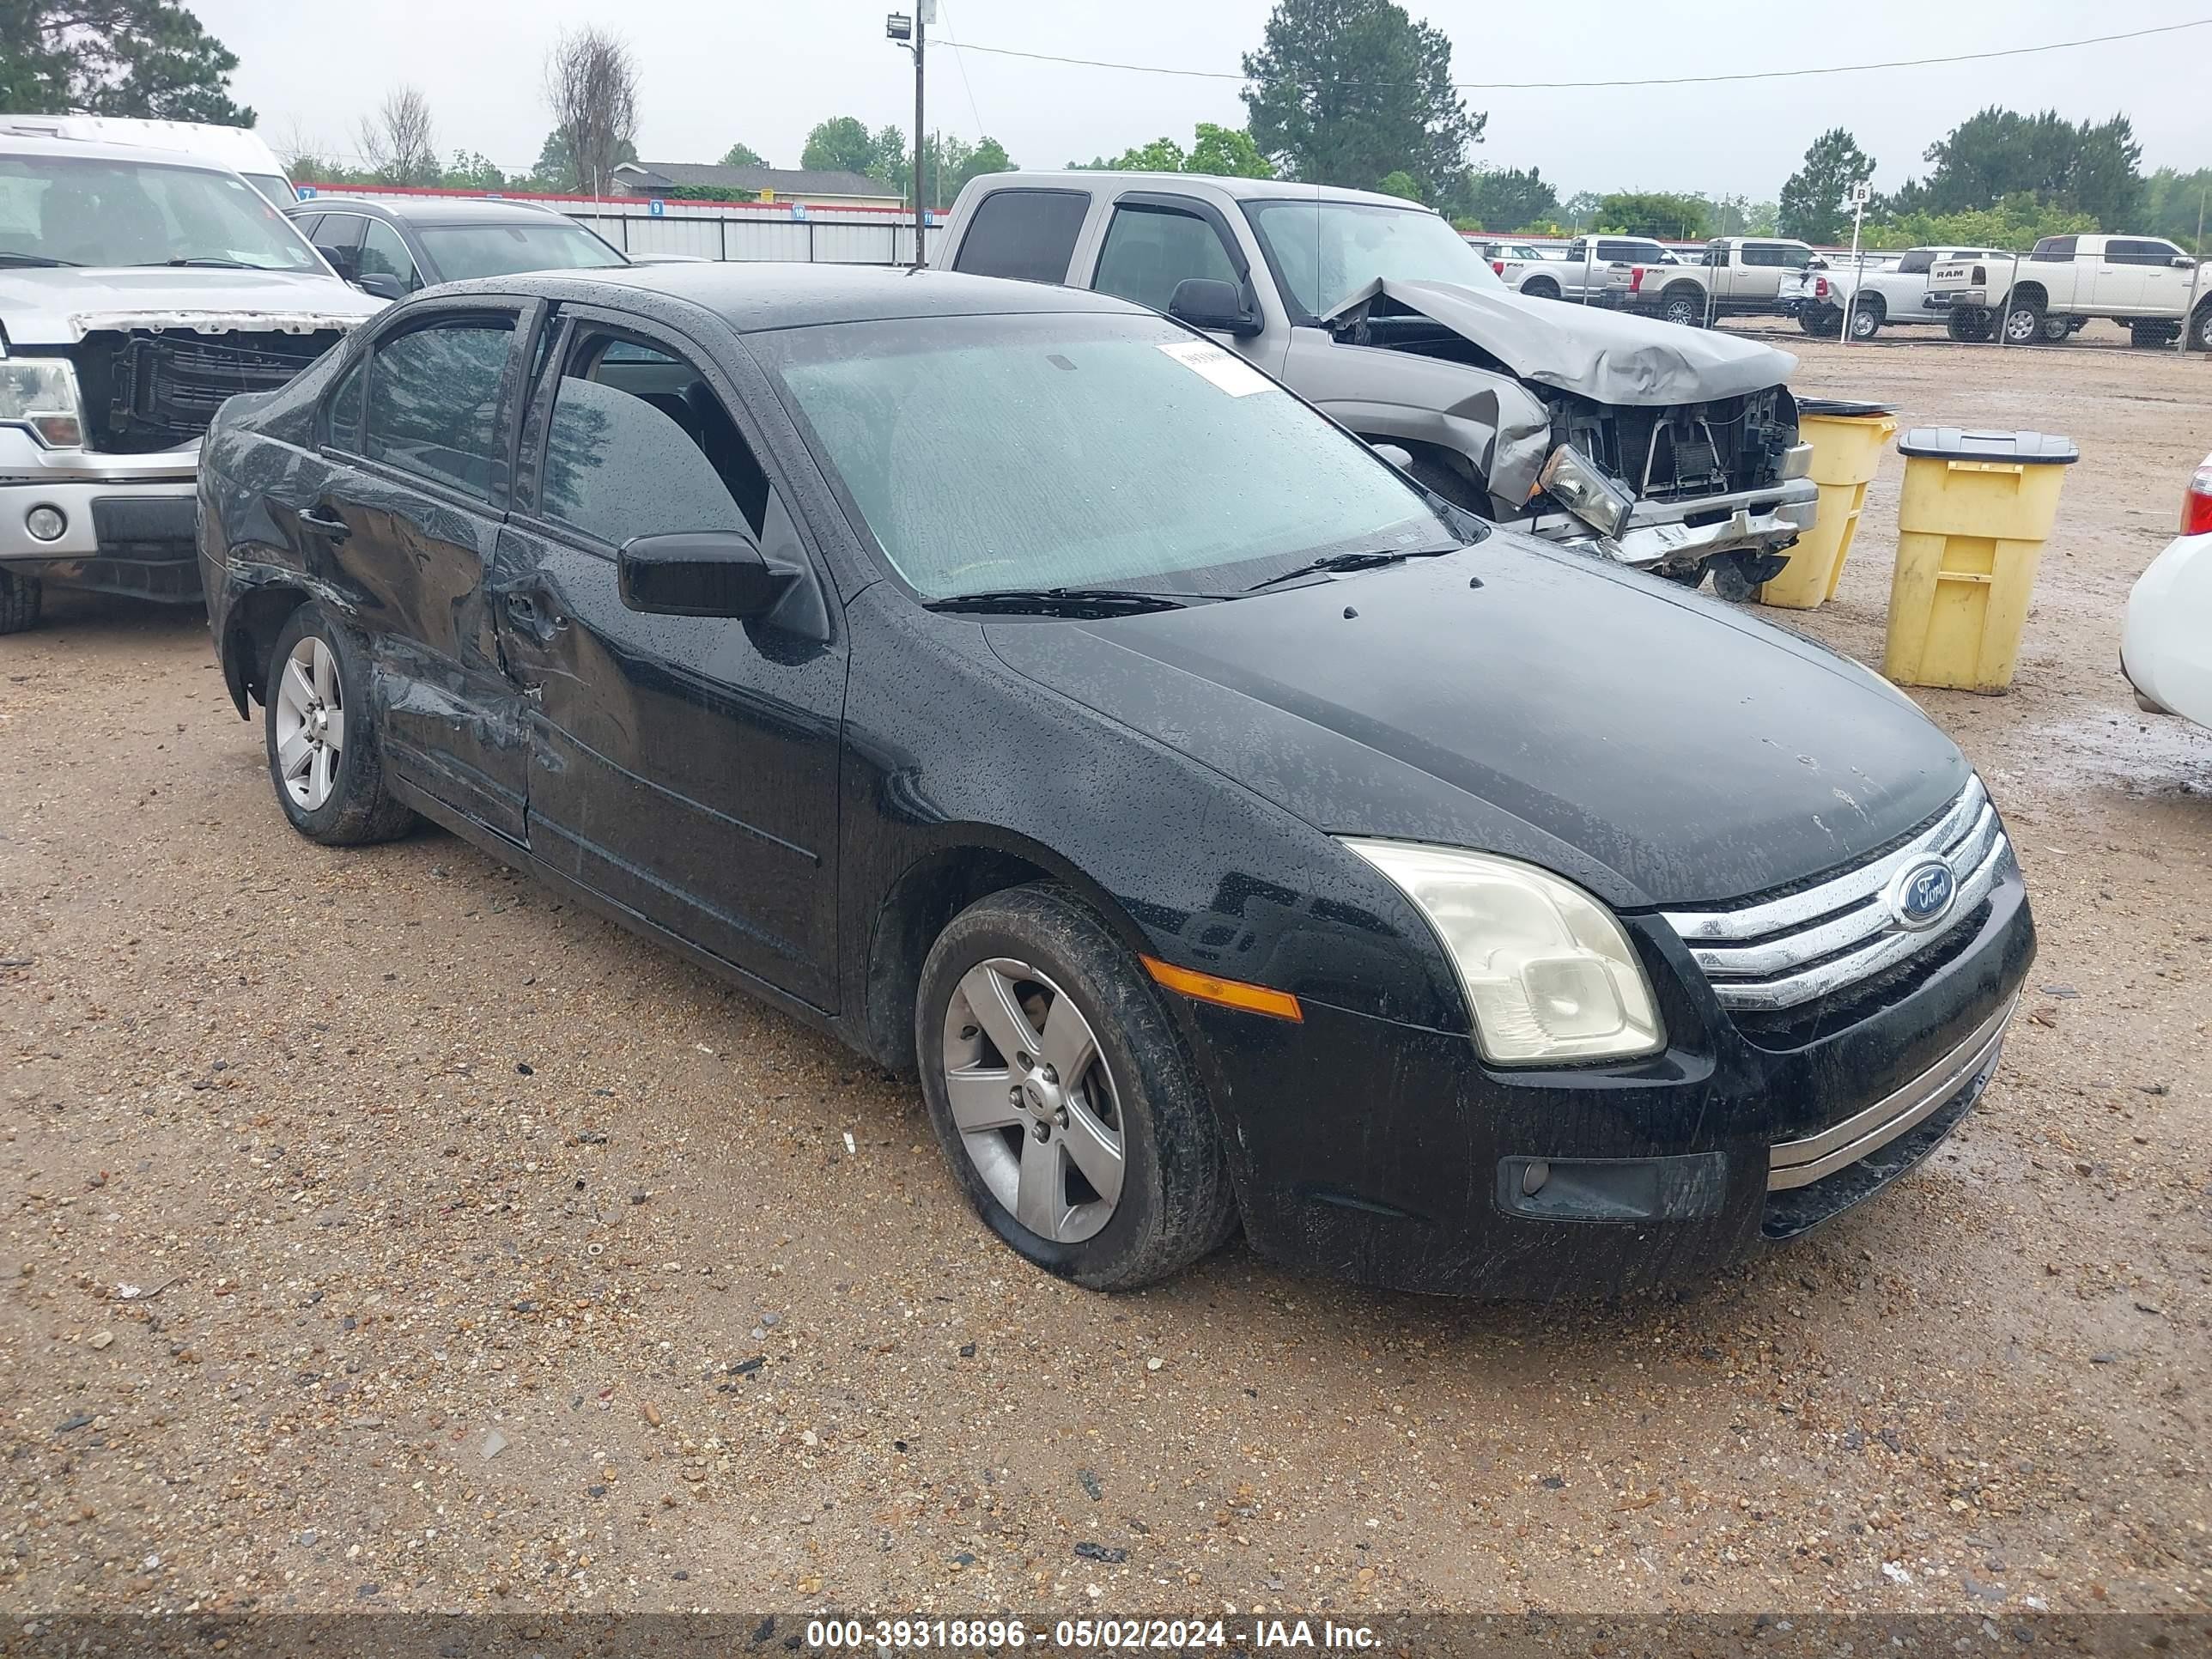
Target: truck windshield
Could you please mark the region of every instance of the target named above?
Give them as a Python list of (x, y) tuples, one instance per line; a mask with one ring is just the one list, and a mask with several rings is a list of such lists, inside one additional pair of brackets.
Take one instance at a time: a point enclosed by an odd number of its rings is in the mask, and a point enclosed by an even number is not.
[(908, 319), (763, 331), (746, 337), (800, 416), (817, 459), (839, 482), (895, 573), (927, 601), (1015, 590), (1126, 588), (1189, 598), (1232, 595), (1319, 557), (1348, 550), (1383, 559), (1455, 545), (1458, 538), (1387, 463), (1229, 350), (1153, 315), (1049, 313)]
[(121, 267), (174, 264), (328, 274), (321, 262), (276, 208), (242, 179), (228, 173), (173, 165), (80, 157), (0, 155), (0, 264)]
[(1242, 204), (1277, 274), (1296, 304), (1311, 316), (1324, 316), (1378, 276), (1396, 280), (1435, 282), (1503, 292), (1505, 286), (1485, 259), (1436, 213), (1361, 203), (1283, 198), (1247, 201)]

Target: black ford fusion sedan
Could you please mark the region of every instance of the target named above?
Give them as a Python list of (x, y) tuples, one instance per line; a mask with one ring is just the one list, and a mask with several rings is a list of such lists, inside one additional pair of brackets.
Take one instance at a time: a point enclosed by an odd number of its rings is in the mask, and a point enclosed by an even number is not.
[(333, 845), (395, 837), (424, 816), (903, 1072), (916, 1073), (948, 1162), (985, 1222), (1032, 1263), (1101, 1289), (1155, 1280), (1243, 1231), (1268, 1255), (1366, 1281), (1442, 1291), (1547, 1296), (1682, 1280), (1817, 1223), (1893, 1181), (1956, 1125), (1989, 1080), (2034, 943), (2027, 898), (1997, 813), (1960, 751), (1906, 700), (1857, 665), (1679, 588), (1459, 517), (1234, 352), (1134, 305), (1073, 290), (930, 272), (693, 264), (431, 289), (382, 313), (283, 391), (232, 399), (210, 432), (200, 475), (201, 549), (216, 650), (239, 712), (260, 703), (276, 803), (302, 835)]

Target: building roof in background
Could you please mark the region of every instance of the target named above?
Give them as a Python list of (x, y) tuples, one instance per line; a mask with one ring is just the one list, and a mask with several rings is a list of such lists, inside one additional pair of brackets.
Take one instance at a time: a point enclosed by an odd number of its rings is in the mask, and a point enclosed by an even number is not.
[(618, 165), (615, 175), (627, 190), (649, 191), (653, 186), (697, 186), (756, 191), (770, 191), (779, 198), (823, 196), (872, 198), (895, 203), (902, 199), (901, 191), (868, 175), (842, 170), (781, 169), (765, 167), (640, 161)]

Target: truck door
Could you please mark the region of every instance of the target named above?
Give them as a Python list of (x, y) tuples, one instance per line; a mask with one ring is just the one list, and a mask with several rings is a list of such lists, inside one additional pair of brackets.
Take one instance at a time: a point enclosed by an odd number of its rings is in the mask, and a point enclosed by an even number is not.
[[(1208, 203), (1172, 193), (1146, 191), (1127, 193), (1116, 199), (1103, 235), (1089, 287), (1167, 313), (1179, 283), (1200, 279), (1227, 283), (1239, 290), (1246, 313), (1257, 319), (1262, 313), (1249, 263), (1219, 211)], [(1285, 341), (1279, 333), (1272, 340), (1265, 331), (1245, 336), (1215, 334), (1219, 343), (1274, 372), (1280, 372)]]
[(2075, 275), (2079, 284), (2074, 309), (2122, 316), (2136, 313), (2144, 307), (2147, 270), (2136, 250), (2148, 245), (2127, 239), (2107, 237), (2094, 258), (2078, 258)]

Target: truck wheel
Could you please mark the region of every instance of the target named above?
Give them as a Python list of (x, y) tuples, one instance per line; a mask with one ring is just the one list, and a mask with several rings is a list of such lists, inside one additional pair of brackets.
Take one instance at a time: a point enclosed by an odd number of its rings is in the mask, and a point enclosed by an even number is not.
[(1870, 304), (1852, 311), (1850, 318), (1850, 337), (1856, 341), (1870, 340), (1877, 335), (1885, 319), (1883, 313), (1878, 304)]
[(2031, 344), (2044, 337), (2045, 319), (2042, 307), (2032, 299), (2010, 301), (2002, 318), (2003, 339), (2007, 344)]
[(2076, 319), (2063, 316), (2045, 316), (2042, 326), (2039, 338), (2045, 343), (2063, 343), (2086, 324), (2086, 319)]
[(1708, 562), (1716, 595), (1725, 601), (1738, 604), (1748, 602), (1756, 595), (1760, 584), (1752, 579), (1747, 568), (1753, 556), (1741, 552), (1717, 556)]
[(1815, 307), (1801, 310), (1798, 316), (1801, 331), (1808, 337), (1831, 338), (1837, 337), (1840, 328), (1840, 319), (1829, 307)]
[(1695, 328), (1702, 325), (1705, 317), (1705, 297), (1693, 289), (1672, 289), (1662, 297), (1661, 315), (1663, 319), (1679, 325)]
[(1951, 310), (1946, 318), (1947, 332), (1951, 340), (1965, 343), (1985, 343), (1992, 337), (1990, 314), (1984, 310), (1969, 307)]
[(2171, 345), (2180, 337), (2180, 325), (2172, 323), (2147, 320), (2134, 320), (2130, 325), (2130, 344), (2138, 348), (2159, 348)]
[(39, 579), (0, 569), (0, 635), (24, 631), (35, 626), (40, 615), (42, 601), (42, 583)]
[(1521, 290), (1527, 296), (1549, 300), (1559, 300), (1562, 296), (1562, 291), (1556, 282), (1547, 277), (1539, 277), (1530, 280)]
[(2195, 313), (2190, 323), (2190, 349), (2212, 352), (2212, 303), (2207, 303)]

